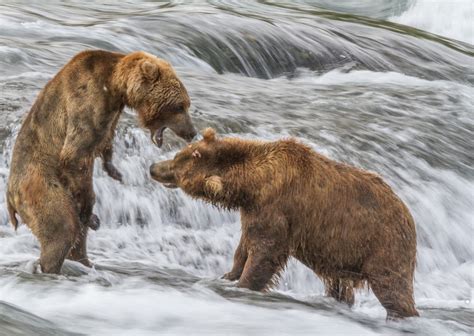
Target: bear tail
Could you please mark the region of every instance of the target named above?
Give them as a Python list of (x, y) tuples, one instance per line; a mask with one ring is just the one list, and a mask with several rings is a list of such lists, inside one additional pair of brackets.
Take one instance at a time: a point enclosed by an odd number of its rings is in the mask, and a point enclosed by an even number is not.
[(15, 209), (8, 198), (7, 199), (7, 203), (8, 211), (11, 223), (12, 223), (15, 230), (16, 232), (18, 225), (18, 221), (15, 215), (16, 215), (16, 211)]

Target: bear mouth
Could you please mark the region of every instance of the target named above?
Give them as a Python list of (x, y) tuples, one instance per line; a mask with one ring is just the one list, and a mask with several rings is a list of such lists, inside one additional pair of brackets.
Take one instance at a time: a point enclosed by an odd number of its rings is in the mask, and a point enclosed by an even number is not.
[(161, 127), (153, 133), (151, 138), (153, 143), (158, 147), (161, 148), (163, 143), (163, 135), (164, 131), (166, 128), (166, 126), (163, 126)]

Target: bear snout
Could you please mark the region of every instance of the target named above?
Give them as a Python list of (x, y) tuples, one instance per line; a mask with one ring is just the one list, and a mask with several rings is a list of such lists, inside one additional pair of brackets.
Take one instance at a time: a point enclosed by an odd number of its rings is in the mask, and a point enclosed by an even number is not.
[(185, 138), (186, 141), (189, 142), (190, 142), (196, 137), (197, 133), (196, 129), (193, 126), (190, 132), (189, 132)]
[(171, 167), (172, 160), (167, 160), (169, 161), (164, 161), (155, 163), (150, 166), (150, 174), (153, 179), (163, 184), (169, 188), (175, 188), (177, 187), (176, 183), (176, 179)]
[(190, 142), (196, 137), (197, 133), (196, 129), (194, 127), (190, 122), (186, 127), (175, 129), (172, 127), (170, 127), (175, 133), (176, 134), (187, 142)]

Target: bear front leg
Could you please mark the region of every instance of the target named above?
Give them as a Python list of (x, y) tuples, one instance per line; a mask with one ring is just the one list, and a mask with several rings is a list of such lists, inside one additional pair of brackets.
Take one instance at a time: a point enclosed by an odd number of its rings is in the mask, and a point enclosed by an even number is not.
[(115, 116), (110, 127), (106, 136), (106, 144), (104, 148), (101, 153), (101, 155), (103, 162), (103, 170), (112, 178), (122, 183), (122, 175), (118, 169), (114, 166), (112, 162), (113, 152), (113, 140), (115, 135), (115, 131), (120, 115), (118, 112)]
[(224, 275), (222, 278), (227, 280), (234, 281), (239, 279), (244, 269), (244, 267), (248, 257), (248, 254), (243, 242), (244, 238), (242, 236), (239, 243), (234, 255), (234, 260), (232, 270)]
[(275, 279), (286, 265), (289, 255), (287, 248), (282, 242), (275, 240), (271, 241), (267, 240), (258, 246), (250, 248), (249, 255), (237, 286), (242, 288), (246, 288), (257, 291), (263, 291), (273, 286)]
[(122, 182), (122, 175), (118, 169), (113, 165), (112, 160), (113, 152), (112, 143), (109, 143), (103, 151), (102, 150), (101, 156), (103, 160), (103, 170), (112, 178), (120, 182)]
[(275, 211), (274, 207), (269, 207), (249, 212), (241, 210), (242, 234), (243, 241), (248, 255), (245, 265), (237, 286), (243, 288), (259, 291), (265, 290), (272, 286), (280, 272), (285, 266), (289, 256), (288, 233), (288, 223), (284, 215)]

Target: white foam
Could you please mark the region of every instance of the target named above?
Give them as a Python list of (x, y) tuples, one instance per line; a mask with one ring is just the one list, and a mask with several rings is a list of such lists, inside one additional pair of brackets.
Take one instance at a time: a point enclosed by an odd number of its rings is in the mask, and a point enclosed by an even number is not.
[[(448, 89), (456, 86), (474, 93), (474, 89), (473, 87), (445, 80), (429, 80), (403, 74), (396, 72), (378, 72), (366, 70), (359, 70), (348, 72), (344, 72), (338, 69), (336, 69), (320, 75), (316, 75), (311, 72), (303, 72), (302, 75), (292, 81), (303, 83), (311, 83), (325, 85), (341, 85), (348, 84), (396, 86), (401, 87), (417, 87), (424, 88), (428, 87), (433, 88)], [(272, 80), (281, 80), (279, 78)]]
[(399, 16), (393, 17), (388, 20), (422, 29), (439, 35), (466, 42), (474, 45), (474, 1), (470, 0), (414, 0), (410, 8)]
[[(93, 284), (85, 285), (75, 288), (66, 288), (59, 282), (56, 287), (34, 286), (27, 286), (2, 279), (0, 283), (0, 297), (42, 317), (60, 324), (63, 328), (82, 333), (98, 335), (155, 335), (158, 330), (160, 335), (207, 334), (249, 335), (256, 332), (260, 335), (298, 335), (316, 332), (320, 335), (349, 334), (377, 335), (377, 333), (359, 324), (343, 319), (332, 314), (320, 315), (310, 311), (290, 309), (278, 310), (239, 303), (231, 303), (213, 292), (198, 286), (190, 293), (178, 291), (171, 288), (165, 288), (135, 279), (114, 286), (112, 290)], [(83, 317), (78, 320), (75, 316)]]

